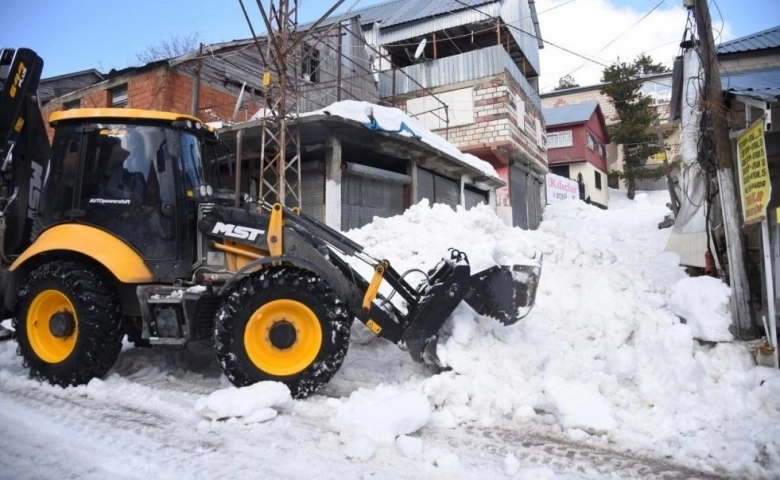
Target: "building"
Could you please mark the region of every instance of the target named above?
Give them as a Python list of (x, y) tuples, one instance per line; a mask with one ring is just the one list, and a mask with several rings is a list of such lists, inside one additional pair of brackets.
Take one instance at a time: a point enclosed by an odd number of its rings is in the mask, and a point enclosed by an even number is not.
[(404, 110), (463, 151), (487, 161), (494, 167), (507, 185), (496, 192), (496, 211), (507, 223), (524, 228), (536, 228), (540, 222), (544, 203), (544, 175), (548, 171), (541, 100), (538, 94), (539, 50), (543, 46), (534, 0), (472, 0), (466, 1), (392, 0), (355, 11), (372, 55), (380, 100)]
[(780, 66), (780, 24), (778, 26), (719, 44), (717, 50), (721, 71), (725, 73), (770, 68)]
[(608, 202), (606, 145), (610, 143), (604, 116), (597, 101), (543, 109), (546, 126), (549, 169), (554, 174), (577, 181), (580, 189), (580, 198), (602, 208), (607, 208)]
[[(679, 126), (670, 116), (670, 109), (672, 94), (672, 72), (647, 76), (641, 88), (642, 94), (649, 96), (658, 121), (657, 125), (651, 126), (651, 132), (656, 134), (660, 133), (663, 137), (667, 160), (674, 163), (679, 161), (680, 145), (680, 133)], [(602, 110), (607, 127), (617, 124), (620, 120), (612, 100), (607, 96), (600, 92), (603, 83), (549, 92), (541, 95), (543, 107), (548, 108), (592, 102), (597, 102)], [(626, 189), (625, 185), (615, 173), (623, 171), (623, 152), (622, 145), (606, 144), (608, 184), (611, 189)], [(637, 179), (637, 190), (664, 190), (668, 188), (666, 178), (658, 180)], [(659, 168), (663, 165), (664, 157), (659, 155), (648, 159), (643, 168)]]
[[(105, 76), (95, 69), (89, 69), (82, 71), (41, 79), (39, 83), (38, 92), (38, 98), (42, 105), (46, 105), (50, 101), (56, 98), (97, 83), (103, 80)], [(74, 101), (69, 105), (64, 105), (64, 108), (74, 108), (78, 104)]]
[[(464, 152), (469, 152), (490, 163), (498, 173), (497, 179), (461, 156), (430, 148), (418, 138), (407, 139), (387, 132), (369, 132), (355, 119), (337, 120), (316, 114), (301, 121), (300, 178), (303, 206), (333, 226), (344, 230), (364, 225), (375, 216), (395, 215), (422, 199), (467, 207), (480, 202), (492, 204), (507, 223), (535, 229), (542, 217), (544, 174), (547, 170), (541, 102), (535, 93), (540, 39), (532, 0), (499, 0), (479, 2), (479, 8), (455, 2), (431, 4), (418, 0), (397, 0), (354, 12), (352, 16), (321, 24), (298, 47), (288, 64), (296, 83), (294, 112), (299, 115), (322, 110), (335, 102), (359, 101), (400, 107)], [(202, 46), (198, 52), (111, 72), (100, 82), (51, 100), (44, 113), (71, 107), (128, 107), (187, 113), (221, 126), (220, 134), (235, 153), (241, 144), (241, 169), (233, 172), (235, 179), (224, 178), (225, 185), (245, 191), (264, 185), (258, 175), (261, 157), (270, 155), (262, 136), (267, 124), (255, 113), (272, 111), (279, 94), (274, 77), (264, 84), (265, 69), (261, 53), (268, 45), (265, 37)], [(419, 58), (403, 60), (408, 42), (421, 43)], [(425, 112), (425, 105), (432, 101), (443, 107)], [(527, 36), (509, 25), (521, 25)], [(428, 74), (440, 78), (435, 81), (426, 80)]]

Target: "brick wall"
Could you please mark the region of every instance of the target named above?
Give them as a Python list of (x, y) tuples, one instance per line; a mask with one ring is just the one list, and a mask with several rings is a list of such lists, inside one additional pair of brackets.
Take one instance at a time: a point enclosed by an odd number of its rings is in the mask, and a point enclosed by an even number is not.
[[(191, 114), (194, 77), (162, 66), (150, 71), (133, 73), (105, 81), (90, 87), (52, 100), (43, 109), (44, 120), (47, 122), (47, 132), (51, 141), (54, 131), (48, 127), (48, 118), (51, 113), (64, 109), (63, 104), (79, 100), (81, 108), (103, 108), (111, 106), (111, 89), (127, 84), (128, 100), (128, 108), (164, 111), (186, 114)], [(230, 120), (237, 101), (238, 92), (234, 92), (221, 85), (212, 85), (201, 82), (198, 98), (198, 117), (205, 121), (212, 121), (217, 119)], [(258, 102), (244, 99), (250, 116), (261, 107)], [(245, 120), (242, 116), (235, 121)]]
[(776, 50), (768, 53), (760, 54), (753, 52), (748, 52), (739, 54), (719, 55), (718, 58), (720, 65), (721, 72), (731, 72), (748, 70), (766, 68), (775, 68), (780, 66), (780, 52)]
[[(474, 82), (469, 82), (473, 89), (473, 101), (474, 123), (445, 129), (433, 130), (464, 152), (491, 146), (504, 145), (516, 150), (533, 160), (541, 171), (547, 171), (547, 157), (545, 147), (537, 144), (536, 135), (536, 120), (540, 120), (543, 131), (544, 125), (541, 113), (529, 99), (518, 83), (506, 73)], [(516, 99), (520, 99), (524, 104), (524, 128), (520, 128), (518, 121)], [(464, 88), (465, 84), (457, 84), (456, 89)], [(417, 92), (417, 96), (423, 96), (428, 92)], [(444, 90), (436, 89), (439, 93)]]

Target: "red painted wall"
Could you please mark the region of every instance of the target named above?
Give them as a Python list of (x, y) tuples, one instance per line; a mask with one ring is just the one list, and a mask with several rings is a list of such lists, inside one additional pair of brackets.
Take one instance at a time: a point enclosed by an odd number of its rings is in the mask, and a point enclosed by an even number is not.
[(590, 163), (603, 172), (607, 172), (606, 149), (603, 157), (599, 154), (598, 150), (591, 150), (587, 145), (587, 133), (590, 133), (596, 144), (606, 145), (607, 134), (602, 127), (595, 110), (587, 122), (578, 124), (572, 124), (561, 126), (547, 127), (547, 134), (558, 132), (572, 130), (573, 145), (571, 147), (553, 148), (548, 148), (548, 161), (550, 166), (586, 161)]

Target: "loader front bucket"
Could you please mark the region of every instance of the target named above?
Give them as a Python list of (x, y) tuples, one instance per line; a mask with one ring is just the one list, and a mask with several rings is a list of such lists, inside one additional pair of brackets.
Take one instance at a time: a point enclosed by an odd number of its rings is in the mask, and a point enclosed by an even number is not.
[(504, 266), (495, 266), (472, 275), (470, 279), (470, 289), (464, 299), (478, 314), (495, 318), (505, 325), (512, 325), (527, 315), (533, 307), (541, 272), (542, 258), (537, 266), (520, 265)]

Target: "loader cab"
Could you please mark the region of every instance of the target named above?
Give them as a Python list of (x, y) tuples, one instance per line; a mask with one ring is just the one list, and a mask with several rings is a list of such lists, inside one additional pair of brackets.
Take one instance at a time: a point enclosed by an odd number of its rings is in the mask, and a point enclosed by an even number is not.
[(195, 253), (195, 217), (198, 202), (203, 201), (208, 190), (200, 155), (202, 142), (216, 141), (216, 135), (195, 118), (168, 113), (127, 109), (75, 109), (51, 114), (50, 123), (55, 129), (50, 163), (43, 175), (42, 193), (37, 216), (40, 228), (45, 229), (61, 223), (80, 223), (100, 228), (123, 240), (139, 253), (159, 280), (171, 281), (189, 276)]

